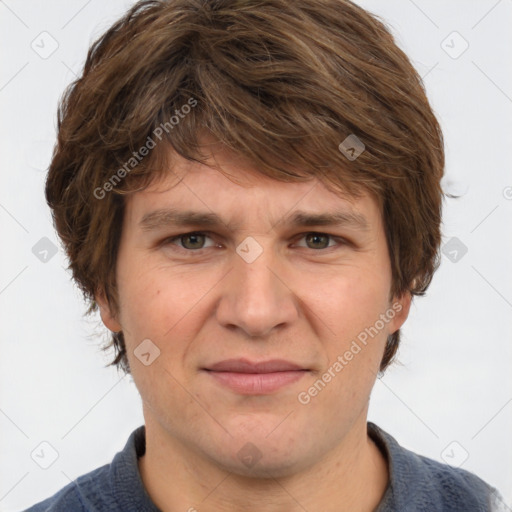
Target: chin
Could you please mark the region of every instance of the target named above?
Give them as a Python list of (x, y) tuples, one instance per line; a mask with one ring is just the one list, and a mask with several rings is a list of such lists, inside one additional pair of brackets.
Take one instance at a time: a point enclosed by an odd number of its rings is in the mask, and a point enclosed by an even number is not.
[(212, 454), (210, 446), (210, 456), (219, 466), (237, 476), (259, 479), (267, 479), (287, 477), (302, 471), (313, 465), (319, 457), (320, 447), (316, 449), (307, 442), (307, 435), (301, 440), (301, 436), (296, 433), (284, 432), (272, 439), (274, 434), (268, 435), (269, 429), (266, 434), (258, 436), (254, 433), (248, 436), (237, 436), (228, 440), (221, 449)]

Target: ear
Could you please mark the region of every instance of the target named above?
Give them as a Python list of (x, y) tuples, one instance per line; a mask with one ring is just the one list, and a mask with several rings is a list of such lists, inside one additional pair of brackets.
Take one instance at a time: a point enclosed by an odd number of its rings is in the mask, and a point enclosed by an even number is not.
[(407, 318), (409, 313), (412, 300), (412, 296), (410, 292), (406, 292), (400, 296), (394, 296), (390, 304), (390, 308), (396, 313), (389, 323), (390, 334), (392, 334), (398, 330), (403, 325)]
[(96, 294), (95, 299), (100, 311), (100, 315), (104, 324), (110, 331), (114, 332), (118, 332), (122, 331), (122, 327), (113, 313), (110, 305), (103, 292)]

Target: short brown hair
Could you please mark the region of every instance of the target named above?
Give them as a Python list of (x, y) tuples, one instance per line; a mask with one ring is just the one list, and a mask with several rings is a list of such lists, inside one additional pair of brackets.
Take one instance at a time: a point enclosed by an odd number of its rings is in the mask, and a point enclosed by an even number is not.
[[(362, 191), (370, 191), (381, 205), (392, 269), (392, 295), (423, 295), (439, 262), (440, 226), (443, 195), (440, 183), (445, 166), (442, 132), (427, 99), (421, 79), (384, 24), (373, 15), (347, 0), (150, 0), (138, 2), (91, 46), (82, 75), (68, 87), (58, 111), (58, 139), (47, 177), (46, 196), (58, 232), (64, 244), (74, 277), (94, 312), (96, 293), (103, 292), (114, 312), (118, 310), (115, 271), (124, 210), (124, 195), (140, 190), (169, 171), (169, 147), (185, 158), (202, 162), (201, 135), (207, 133), (237, 153), (249, 158), (261, 173), (284, 182), (319, 178), (323, 183), (357, 196)], [(110, 344), (115, 350), (114, 364), (129, 372), (123, 333), (114, 333)], [(397, 352), (399, 331), (389, 337), (381, 365), (383, 371)], [(337, 148), (349, 136), (365, 145), (358, 158)]]

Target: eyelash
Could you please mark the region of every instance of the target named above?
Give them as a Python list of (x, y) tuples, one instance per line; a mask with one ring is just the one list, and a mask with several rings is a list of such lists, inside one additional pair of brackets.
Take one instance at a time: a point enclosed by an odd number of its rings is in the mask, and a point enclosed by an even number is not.
[[(212, 248), (214, 246), (199, 248), (201, 249), (188, 249), (173, 243), (176, 241), (187, 236), (198, 235), (205, 236), (212, 239), (210, 232), (193, 231), (191, 232), (184, 233), (168, 238), (162, 241), (161, 245), (165, 246), (170, 245), (175, 245), (178, 251), (189, 253), (201, 254), (205, 250)], [(337, 241), (338, 246), (347, 245), (351, 244), (347, 240), (327, 233), (313, 231), (313, 232), (302, 233), (298, 241), (309, 235), (317, 235), (329, 237), (330, 240)], [(320, 249), (311, 249), (307, 247), (301, 247), (316, 252), (320, 252), (335, 248), (335, 245), (328, 245), (327, 247)]]

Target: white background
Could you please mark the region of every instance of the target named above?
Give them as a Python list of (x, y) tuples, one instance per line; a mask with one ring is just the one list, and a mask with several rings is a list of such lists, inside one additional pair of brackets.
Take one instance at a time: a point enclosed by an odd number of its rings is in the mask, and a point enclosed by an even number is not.
[[(407, 448), (440, 461), (445, 458), (463, 466), (499, 489), (512, 507), (512, 166), (512, 30), (512, 0), (415, 0), (359, 0), (359, 4), (384, 18), (422, 76), (430, 99), (445, 132), (447, 159), (445, 189), (463, 196), (446, 202), (443, 227), (444, 243), (456, 236), (467, 248), (467, 253), (454, 264), (445, 254), (427, 296), (416, 300), (404, 329), (399, 357), (401, 364), (390, 368), (374, 389), (369, 417)], [(65, 86), (79, 73), (90, 43), (133, 3), (128, 1), (63, 1), (7, 0), (0, 2), (1, 73), (0, 78), (1, 131), (0, 142), (0, 227), (1, 231), (0, 272), (0, 511), (17, 511), (56, 492), (74, 478), (108, 462), (123, 447), (131, 431), (142, 423), (140, 399), (131, 380), (104, 366), (109, 359), (98, 349), (105, 334), (97, 318), (83, 320), (84, 304), (70, 280), (62, 250), (44, 264), (31, 250), (43, 236), (59, 246), (43, 196), (44, 179), (55, 136), (57, 102)], [(41, 469), (30, 456), (43, 440), (49, 442), (60, 455), (48, 469)], [(52, 49), (52, 38), (59, 44), (55, 52), (43, 60), (31, 45), (43, 52)], [(454, 58), (465, 46), (468, 50)]]

